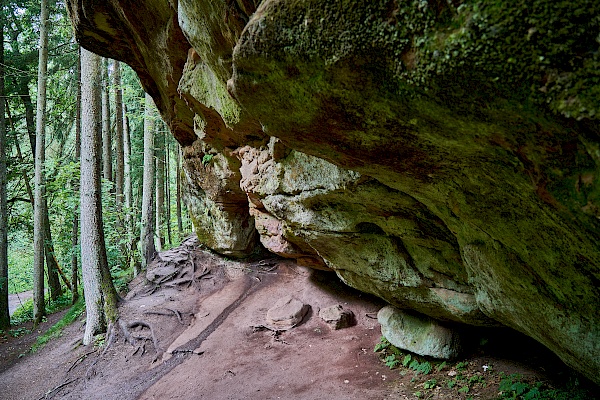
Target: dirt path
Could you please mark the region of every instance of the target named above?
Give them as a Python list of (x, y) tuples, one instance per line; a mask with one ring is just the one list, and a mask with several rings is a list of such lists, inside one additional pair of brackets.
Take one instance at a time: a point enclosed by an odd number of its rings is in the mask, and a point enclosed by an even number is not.
[[(346, 400), (357, 399), (416, 399), (413, 392), (423, 389), (423, 383), (411, 382), (411, 375), (400, 375), (383, 364), (372, 350), (381, 337), (379, 325), (373, 315), (384, 304), (379, 300), (348, 288), (332, 273), (307, 269), (288, 261), (276, 259), (253, 263), (240, 263), (224, 260), (208, 253), (194, 250), (188, 254), (165, 255), (162, 266), (151, 271), (157, 286), (139, 277), (131, 284), (131, 291), (119, 308), (121, 320), (128, 327), (129, 342), (122, 328), (116, 327), (108, 337), (98, 337), (100, 346), (81, 346), (79, 341), (83, 334), (83, 319), (69, 326), (62, 335), (37, 353), (18, 357), (35, 338), (32, 334), (18, 339), (21, 347), (15, 346), (15, 340), (9, 338), (0, 348), (0, 400), (81, 399), (118, 399), (122, 400), (181, 399), (239, 400), (244, 399)], [(261, 328), (267, 311), (283, 296), (291, 296), (309, 305), (311, 309), (298, 326), (285, 332), (275, 332)], [(319, 309), (336, 304), (353, 311), (356, 317), (356, 326), (333, 331), (318, 315)], [(480, 357), (473, 360), (474, 365), (493, 365), (496, 371), (537, 373), (515, 362)], [(466, 395), (456, 396), (456, 391), (448, 396), (438, 392), (432, 399), (466, 399)], [(481, 394), (480, 399), (496, 398), (497, 390), (490, 397)]]
[[(122, 331), (117, 328), (110, 347), (102, 354), (100, 349), (75, 345), (82, 334), (82, 323), (78, 322), (69, 327), (62, 336), (34, 355), (26, 355), (0, 374), (0, 399), (12, 400), (49, 398), (72, 399), (275, 399), (279, 398), (316, 399), (327, 393), (327, 398), (346, 399), (384, 399), (386, 382), (380, 377), (387, 371), (372, 350), (380, 336), (376, 320), (366, 315), (378, 311), (380, 301), (360, 294), (344, 286), (333, 274), (305, 269), (287, 261), (277, 260), (269, 263), (267, 269), (220, 259), (207, 253), (195, 257), (194, 268), (205, 275), (188, 286), (165, 283), (157, 290), (138, 279), (126, 302), (120, 306), (121, 318), (127, 322), (143, 320), (152, 326), (159, 346), (157, 354), (151, 341), (138, 341), (139, 349), (126, 342)], [(311, 310), (300, 325), (290, 331), (278, 333), (252, 328), (265, 324), (266, 311), (281, 297), (290, 294), (311, 306)], [(318, 309), (339, 303), (354, 311), (358, 321), (354, 327), (334, 331), (318, 317)], [(132, 328), (132, 335), (150, 337), (149, 331)]]
[(31, 291), (25, 291), (27, 292), (23, 292), (15, 294), (9, 294), (9, 314), (12, 316), (15, 310), (21, 306), (27, 300), (33, 297), (33, 292)]

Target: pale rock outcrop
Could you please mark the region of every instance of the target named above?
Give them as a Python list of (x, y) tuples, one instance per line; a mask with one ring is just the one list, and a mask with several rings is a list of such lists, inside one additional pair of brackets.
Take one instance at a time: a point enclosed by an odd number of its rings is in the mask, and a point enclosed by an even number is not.
[(437, 321), (428, 317), (412, 315), (397, 309), (391, 306), (387, 306), (378, 311), (378, 320), (381, 325), (382, 335), (392, 344), (397, 347), (419, 355), (428, 356), (440, 359), (452, 359), (458, 357), (462, 350), (461, 338), (458, 332), (451, 328), (444, 326)]

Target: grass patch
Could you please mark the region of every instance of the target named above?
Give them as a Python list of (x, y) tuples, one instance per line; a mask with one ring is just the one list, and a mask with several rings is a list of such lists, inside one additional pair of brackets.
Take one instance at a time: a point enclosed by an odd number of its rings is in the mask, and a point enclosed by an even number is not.
[(80, 296), (78, 300), (65, 314), (62, 318), (42, 335), (39, 336), (35, 344), (32, 346), (31, 351), (34, 352), (44, 347), (44, 345), (54, 338), (60, 337), (64, 328), (72, 323), (82, 315), (85, 309), (85, 301), (83, 296)]

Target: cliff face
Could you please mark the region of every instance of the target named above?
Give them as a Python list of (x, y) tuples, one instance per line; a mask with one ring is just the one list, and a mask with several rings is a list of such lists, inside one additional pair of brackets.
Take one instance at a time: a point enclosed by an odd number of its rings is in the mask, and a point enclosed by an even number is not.
[(599, 136), (600, 4), (595, 1), (556, 2), (420, 1), (238, 1), (146, 0), (135, 3), (113, 0), (103, 2), (67, 1), (78, 40), (91, 51), (129, 63), (136, 71), (184, 149), (190, 204), (199, 238), (215, 251), (234, 256), (249, 254), (258, 246), (313, 267), (333, 269), (348, 285), (378, 295), (397, 307), (408, 308), (442, 320), (482, 326), (507, 325), (536, 339), (598, 383), (600, 374), (600, 233)]

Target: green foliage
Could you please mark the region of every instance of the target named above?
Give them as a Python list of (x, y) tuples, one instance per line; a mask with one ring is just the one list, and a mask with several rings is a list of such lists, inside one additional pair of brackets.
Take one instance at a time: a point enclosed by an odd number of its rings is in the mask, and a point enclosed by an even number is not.
[(13, 337), (18, 337), (31, 333), (31, 330), (24, 327), (19, 327), (21, 328), (11, 329), (10, 329), (8, 333)]
[(9, 238), (8, 263), (9, 267), (9, 293), (20, 293), (29, 290), (31, 290), (33, 281), (33, 256), (32, 247), (25, 238), (17, 235), (11, 234)]
[(463, 361), (456, 364), (456, 368), (458, 371), (462, 371), (466, 369), (468, 367), (469, 363), (467, 361)]
[(458, 388), (458, 393), (460, 393), (464, 394), (468, 393), (470, 389), (469, 386), (464, 386), (459, 389)]
[(202, 164), (205, 166), (213, 159), (214, 155), (210, 154), (205, 154), (202, 159)]
[[(23, 303), (22, 306), (16, 309), (11, 318), (11, 323), (13, 326), (20, 325), (26, 322), (29, 322), (33, 320), (33, 299), (29, 299)], [(71, 292), (66, 292), (60, 296), (54, 301), (48, 301), (46, 304), (46, 313), (51, 314), (63, 310), (71, 304)]]
[(391, 345), (389, 341), (383, 336), (382, 336), (379, 343), (377, 343), (374, 349), (374, 352), (380, 352), (386, 349)]
[(29, 299), (23, 303), (19, 308), (17, 308), (11, 317), (11, 325), (19, 325), (23, 323), (28, 322), (33, 320), (33, 299)]
[(437, 379), (433, 378), (434, 379), (430, 379), (425, 382), (424, 383), (423, 385), (424, 389), (432, 389), (436, 387), (437, 383)]
[(518, 374), (506, 375), (502, 373), (502, 379), (499, 386), (499, 399), (539, 400), (582, 400), (592, 398), (589, 392), (579, 386), (579, 382), (576, 380), (568, 382), (564, 389), (557, 389), (549, 387), (542, 382), (531, 383), (524, 381), (523, 377)]
[(391, 354), (386, 357), (385, 357), (384, 361), (385, 365), (392, 369), (396, 368), (400, 363), (400, 362), (394, 354)]
[(436, 367), (436, 371), (439, 372), (440, 372), (445, 368), (447, 364), (446, 361), (444, 361)]

